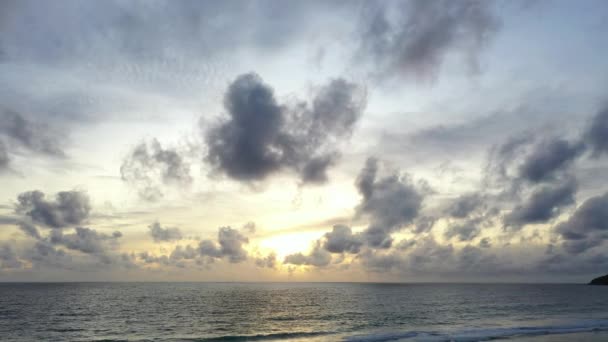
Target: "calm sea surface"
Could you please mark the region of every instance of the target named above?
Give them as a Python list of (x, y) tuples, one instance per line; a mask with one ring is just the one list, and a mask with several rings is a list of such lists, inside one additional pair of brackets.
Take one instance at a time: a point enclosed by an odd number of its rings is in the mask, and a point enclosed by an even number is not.
[(576, 285), (419, 284), (275, 283), (270, 284), (200, 283), (58, 283), (44, 284), (0, 283), (0, 341), (239, 341), (243, 340), (356, 341), (481, 341), (500, 338), (514, 339), (543, 337), (543, 341), (560, 340), (569, 336), (608, 336), (608, 301), (608, 287)]

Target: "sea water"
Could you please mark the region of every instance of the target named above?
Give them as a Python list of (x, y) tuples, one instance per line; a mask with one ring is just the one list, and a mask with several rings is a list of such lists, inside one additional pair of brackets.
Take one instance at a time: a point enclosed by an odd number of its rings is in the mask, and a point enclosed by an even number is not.
[(543, 337), (543, 341), (560, 340), (565, 336), (587, 336), (591, 333), (608, 338), (608, 314), (608, 287), (559, 284), (381, 284), (359, 283), (5, 283), (0, 285), (0, 341), (263, 341), (267, 340), (328, 341), (475, 341)]

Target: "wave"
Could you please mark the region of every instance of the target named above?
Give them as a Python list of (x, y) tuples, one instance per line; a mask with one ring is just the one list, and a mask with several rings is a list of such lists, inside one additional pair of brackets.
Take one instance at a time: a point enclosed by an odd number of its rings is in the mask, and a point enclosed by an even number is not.
[(365, 335), (358, 335), (347, 337), (345, 340), (349, 342), (378, 342), (402, 340), (440, 342), (462, 342), (485, 341), (497, 339), (503, 339), (515, 337), (547, 335), (575, 333), (590, 332), (608, 331), (608, 320), (594, 320), (592, 321), (580, 321), (570, 324), (542, 326), (529, 326), (502, 328), (474, 329), (441, 332), (437, 331), (412, 331), (392, 333), (381, 333)]
[(291, 333), (279, 333), (269, 334), (247, 335), (228, 335), (209, 338), (188, 339), (180, 341), (207, 342), (235, 341), (263, 341), (282, 340), (286, 340), (300, 338), (309, 338), (333, 334), (335, 333), (329, 332), (293, 332)]

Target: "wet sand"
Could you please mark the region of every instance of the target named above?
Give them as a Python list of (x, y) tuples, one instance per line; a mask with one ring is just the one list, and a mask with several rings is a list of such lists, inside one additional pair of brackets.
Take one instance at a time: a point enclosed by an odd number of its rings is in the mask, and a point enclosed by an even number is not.
[(604, 331), (600, 332), (595, 332), (573, 333), (565, 334), (547, 335), (531, 337), (511, 338), (507, 340), (513, 341), (522, 342), (561, 342), (584, 341), (589, 341), (593, 342), (600, 341), (608, 341), (608, 332)]

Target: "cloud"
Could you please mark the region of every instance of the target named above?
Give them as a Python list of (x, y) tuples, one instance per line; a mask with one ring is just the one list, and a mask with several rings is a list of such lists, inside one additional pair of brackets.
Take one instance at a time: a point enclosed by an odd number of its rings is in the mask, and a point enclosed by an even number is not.
[(45, 199), (45, 194), (38, 190), (21, 193), (18, 197), (18, 202), (15, 208), (16, 213), (29, 217), (33, 222), (38, 223), (51, 228), (66, 228), (64, 227), (79, 225), (86, 222), (89, 217), (91, 209), (89, 198), (85, 192), (77, 191), (63, 191), (56, 194), (55, 199), (50, 201)]
[(418, 189), (406, 175), (393, 174), (383, 178), (378, 178), (378, 161), (374, 158), (369, 158), (357, 178), (356, 185), (363, 199), (357, 208), (357, 215), (362, 215), (368, 217), (370, 221), (370, 225), (362, 234), (367, 245), (377, 248), (389, 248), (393, 242), (390, 234), (413, 222), (418, 216), (425, 194), (423, 189)]
[(284, 260), (284, 264), (288, 264), (306, 266), (326, 267), (331, 261), (331, 254), (322, 247), (320, 241), (316, 241), (311, 252), (307, 255), (301, 253), (297, 253), (286, 256)]
[(331, 253), (350, 253), (357, 254), (363, 244), (360, 234), (353, 234), (351, 228), (343, 225), (335, 225), (332, 230), (324, 235), (323, 249)]
[(193, 247), (189, 245), (184, 246), (178, 245), (173, 250), (169, 255), (159, 255), (159, 256), (150, 254), (148, 251), (141, 252), (136, 256), (146, 264), (157, 264), (165, 266), (173, 266), (183, 268), (188, 265), (183, 261), (194, 260), (198, 262), (199, 258), (201, 254), (199, 248)]
[(584, 145), (577, 143), (571, 143), (563, 139), (552, 139), (545, 140), (536, 145), (532, 151), (525, 159), (523, 163), (520, 167), (520, 176), (524, 179), (534, 183), (553, 179), (558, 172), (567, 168), (584, 150)]
[(595, 247), (602, 245), (608, 237), (608, 192), (606, 194), (589, 198), (581, 205), (576, 210), (567, 221), (557, 224), (553, 230), (559, 234), (563, 241), (563, 246), (566, 251), (571, 254), (580, 254)]
[(61, 249), (56, 248), (48, 242), (44, 241), (37, 241), (33, 247), (26, 250), (24, 254), (24, 259), (31, 260), (34, 267), (42, 269), (44, 268), (51, 267), (66, 269), (71, 269), (75, 266), (72, 256)]
[(392, 250), (388, 252), (369, 250), (361, 255), (361, 261), (363, 266), (370, 271), (379, 273), (394, 272), (398, 274), (419, 275), (428, 275), (433, 276), (439, 274), (443, 277), (449, 276), (456, 277), (479, 275), (483, 276), (512, 274), (517, 272), (521, 272), (521, 268), (513, 267), (508, 259), (501, 260), (487, 248), (482, 248), (470, 245), (457, 249), (451, 244), (439, 244), (431, 235), (420, 239), (406, 250)]
[(181, 232), (178, 228), (174, 228), (166, 227), (168, 228), (163, 228), (158, 221), (152, 224), (148, 227), (150, 236), (153, 238), (154, 242), (166, 242), (170, 241), (181, 240), (182, 236)]
[(469, 194), (464, 194), (460, 196), (452, 202), (447, 211), (447, 212), (451, 217), (460, 218), (465, 218), (483, 204), (483, 198), (480, 194), (476, 193), (471, 193)]
[(261, 181), (271, 174), (286, 169), (297, 172), (304, 183), (321, 183), (327, 180), (326, 170), (334, 164), (339, 154), (335, 147), (340, 140), (350, 135), (366, 104), (365, 92), (356, 85), (341, 79), (332, 80), (329, 84), (319, 89), (311, 104), (300, 101), (295, 105), (279, 104), (275, 97), (273, 89), (262, 81), (258, 75), (250, 73), (239, 76), (230, 85), (224, 97), (224, 104), (228, 117), (218, 124), (210, 128), (205, 134), (208, 150), (206, 160), (212, 165), (213, 169), (239, 181)]
[(271, 253), (265, 257), (259, 257), (255, 259), (255, 262), (256, 266), (261, 267), (265, 267), (273, 269), (276, 268), (277, 260), (276, 255), (275, 253)]
[(12, 245), (4, 244), (0, 246), (0, 270), (5, 269), (17, 269), (21, 268), (23, 264), (18, 258), (15, 252), (11, 246)]
[(237, 230), (230, 227), (220, 227), (218, 233), (217, 243), (211, 240), (204, 240), (199, 243), (199, 251), (202, 256), (206, 256), (212, 258), (220, 258), (227, 257), (231, 263), (239, 263), (246, 260), (248, 256), (247, 252), (243, 246), (249, 242), (248, 238), (242, 234)]
[(18, 224), (19, 229), (21, 230), (27, 235), (34, 238), (39, 240), (41, 237), (37, 227), (32, 224), (28, 222), (21, 221)]
[(481, 51), (494, 36), (500, 26), (498, 18), (493, 14), (491, 2), (470, 0), (464, 1), (436, 1), (414, 0), (405, 2), (395, 2), (377, 1), (370, 3), (365, 7), (364, 18), (361, 29), (360, 54), (370, 58), (376, 68), (374, 74), (380, 77), (408, 77), (413, 76), (419, 79), (432, 79), (436, 78), (447, 56), (456, 53), (464, 57), (469, 69), (476, 72), (479, 68), (478, 57)]
[(65, 234), (62, 230), (56, 229), (51, 230), (49, 237), (49, 242), (55, 245), (62, 245), (69, 249), (79, 251), (86, 254), (96, 255), (101, 257), (105, 256), (107, 250), (115, 247), (119, 238), (123, 235), (118, 231), (113, 232), (111, 235), (100, 233), (93, 229), (82, 227), (76, 227), (73, 234)]
[(61, 157), (66, 156), (61, 147), (61, 136), (59, 132), (55, 131), (52, 127), (31, 121), (21, 114), (10, 110), (0, 110), (0, 133), (8, 138), (9, 142), (20, 148), (23, 148), (29, 151), (52, 156)]
[(479, 247), (482, 248), (491, 248), (492, 246), (491, 239), (486, 237), (487, 238), (482, 238), (479, 242)]
[(448, 227), (444, 235), (446, 239), (450, 239), (457, 236), (460, 241), (470, 241), (477, 237), (480, 233), (480, 229), (479, 225), (483, 222), (483, 218), (478, 217), (476, 218), (468, 219), (463, 222), (458, 224), (454, 224)]
[(14, 111), (0, 108), (0, 171), (8, 170), (12, 159), (11, 155), (25, 151), (53, 157), (61, 158), (65, 157), (65, 153), (62, 148), (62, 140), (64, 135), (53, 127), (37, 122), (31, 120), (19, 113)]
[(10, 163), (10, 159), (6, 146), (2, 140), (0, 140), (0, 171), (2, 171), (8, 169)]
[(517, 229), (531, 223), (544, 223), (556, 217), (560, 214), (562, 208), (574, 204), (577, 185), (572, 179), (561, 184), (553, 185), (547, 185), (535, 190), (522, 204), (515, 206), (509, 214), (505, 215), (503, 222), (506, 227), (511, 227)]
[(143, 143), (137, 145), (123, 161), (120, 170), (122, 180), (134, 186), (138, 191), (141, 198), (146, 200), (153, 201), (160, 199), (163, 195), (161, 189), (161, 185), (172, 185), (184, 187), (192, 184), (193, 180), (190, 174), (190, 165), (185, 159), (184, 155), (175, 149), (167, 148), (163, 148), (158, 140), (154, 139), (149, 144)]
[(591, 148), (593, 155), (598, 156), (608, 152), (608, 107), (602, 109), (592, 118), (591, 123), (584, 135), (585, 140)]
[(174, 249), (169, 256), (170, 260), (176, 261), (185, 260), (191, 260), (196, 259), (199, 255), (199, 251), (195, 248), (194, 248), (189, 245), (188, 245), (184, 247), (178, 245)]
[(144, 263), (149, 264), (157, 264), (166, 265), (164, 266), (170, 265), (170, 261), (169, 257), (165, 255), (157, 256), (151, 254), (147, 251), (143, 251), (138, 254), (139, 259), (141, 259)]
[[(55, 6), (44, 6), (28, 0), (14, 3), (10, 12), (13, 17), (28, 17), (37, 23), (36, 27), (29, 27), (23, 23), (11, 21), (0, 34), (7, 59), (25, 59), (48, 63), (73, 59), (86, 59), (96, 64), (107, 58), (127, 60), (140, 59), (144, 62), (154, 60), (183, 62), (180, 56), (188, 57), (225, 55), (235, 52), (235, 48), (254, 47), (264, 51), (281, 49), (296, 41), (297, 37), (309, 31), (310, 18), (340, 6), (316, 1), (312, 7), (308, 2), (289, 5), (268, 1), (255, 1), (244, 4), (225, 2), (207, 2), (189, 1), (176, 4), (166, 1), (138, 4), (128, 4), (116, 2), (90, 3), (65, 3)], [(45, 38), (57, 43), (53, 44), (45, 42)], [(196, 37), (194, 42), (187, 37)]]

